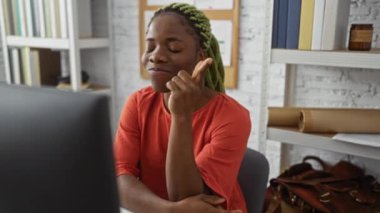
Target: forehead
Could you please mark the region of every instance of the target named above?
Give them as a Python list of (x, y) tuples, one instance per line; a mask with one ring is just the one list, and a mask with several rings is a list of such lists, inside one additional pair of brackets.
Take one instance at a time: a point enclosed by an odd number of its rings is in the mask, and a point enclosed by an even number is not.
[(166, 13), (164, 13), (159, 15), (153, 19), (148, 29), (147, 33), (147, 37), (164, 36), (177, 36), (179, 37), (186, 36), (184, 37), (191, 36), (192, 32), (192, 30), (188, 23), (186, 22), (184, 18), (177, 14), (170, 12)]

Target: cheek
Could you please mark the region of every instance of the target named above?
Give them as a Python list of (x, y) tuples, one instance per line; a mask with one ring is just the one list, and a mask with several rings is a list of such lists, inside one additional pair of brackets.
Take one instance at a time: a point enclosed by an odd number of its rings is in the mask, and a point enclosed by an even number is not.
[(147, 65), (149, 56), (145, 53), (141, 56), (141, 62), (143, 66), (144, 64), (144, 67)]
[(189, 73), (191, 74), (192, 73), (194, 69), (197, 64), (201, 59), (195, 55), (188, 54), (188, 55), (184, 57), (180, 57), (172, 61), (176, 61), (177, 65), (181, 67), (181, 69), (185, 70)]
[(187, 66), (189, 67), (188, 71), (190, 74), (191, 75), (193, 74), (191, 73), (195, 70), (194, 69), (199, 61), (202, 59), (198, 58), (193, 58), (193, 60), (188, 61), (188, 62)]

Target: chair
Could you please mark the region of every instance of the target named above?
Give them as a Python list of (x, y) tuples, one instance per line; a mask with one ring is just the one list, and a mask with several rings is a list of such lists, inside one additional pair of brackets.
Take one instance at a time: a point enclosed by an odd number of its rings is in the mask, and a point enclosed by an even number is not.
[(245, 154), (239, 171), (238, 178), (241, 188), (243, 194), (246, 202), (248, 213), (261, 213), (263, 208), (264, 202), (265, 193), (267, 185), (268, 178), (269, 172), (269, 164), (265, 156), (259, 152), (256, 151), (248, 148)]

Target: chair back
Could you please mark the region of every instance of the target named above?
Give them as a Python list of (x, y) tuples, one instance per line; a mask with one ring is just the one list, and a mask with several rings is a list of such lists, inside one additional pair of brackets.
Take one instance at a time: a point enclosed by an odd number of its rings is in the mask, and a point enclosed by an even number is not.
[(249, 148), (247, 150), (244, 156), (239, 172), (238, 176), (238, 180), (246, 202), (248, 213), (261, 213), (263, 208), (264, 202), (265, 193), (267, 186), (269, 171), (269, 164), (265, 156), (259, 152)]

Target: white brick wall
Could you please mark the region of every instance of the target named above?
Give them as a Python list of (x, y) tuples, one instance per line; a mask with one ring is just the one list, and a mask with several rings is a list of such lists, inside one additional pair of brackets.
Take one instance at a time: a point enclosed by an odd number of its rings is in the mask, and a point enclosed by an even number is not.
[(114, 41), (115, 57), (114, 61), (115, 71), (116, 92), (117, 104), (117, 112), (120, 112), (126, 98), (134, 91), (144, 86), (149, 84), (149, 82), (140, 78), (139, 59), (139, 44), (138, 37), (139, 39), (138, 22), (138, 0), (132, 0), (126, 1), (124, 0), (113, 0), (113, 7), (112, 20)]

